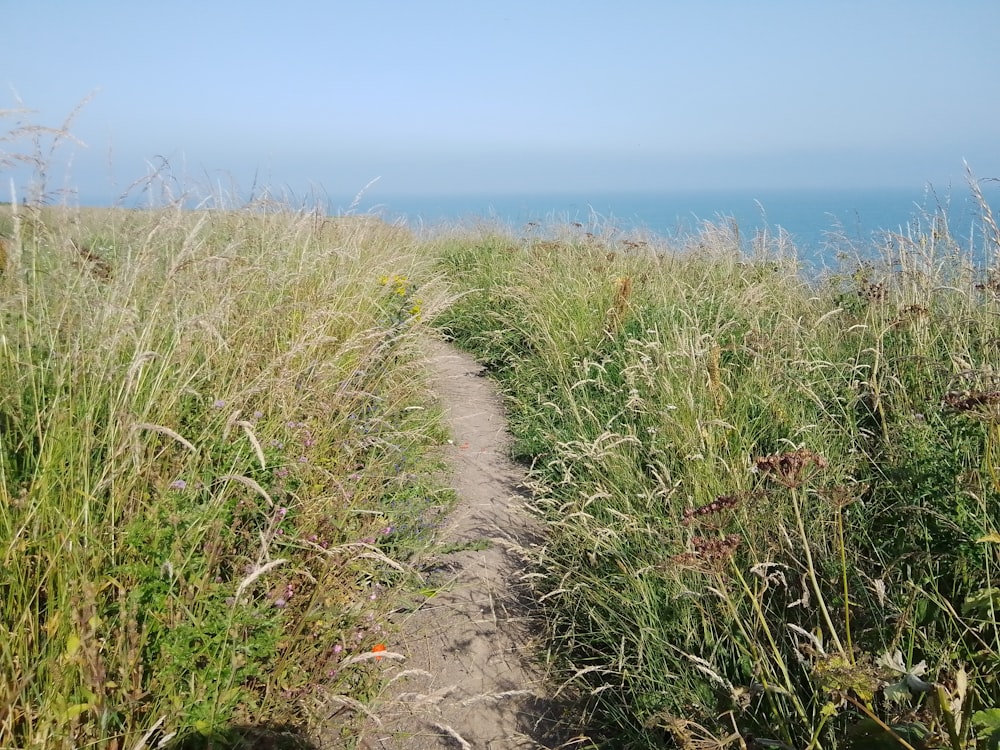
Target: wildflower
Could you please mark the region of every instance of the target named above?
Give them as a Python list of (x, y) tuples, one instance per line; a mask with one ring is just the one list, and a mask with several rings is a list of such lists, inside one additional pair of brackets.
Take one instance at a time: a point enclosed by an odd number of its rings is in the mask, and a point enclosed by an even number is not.
[(274, 602), (274, 606), (278, 608), (283, 608), (287, 605), (286, 599), (278, 597)]
[(184, 479), (177, 479), (170, 483), (169, 488), (176, 490), (182, 490), (186, 488), (187, 484)]
[(341, 644), (335, 644), (333, 647), (333, 652), (336, 656), (336, 654), (340, 654), (342, 652), (343, 648)]
[(387, 651), (387, 647), (383, 644), (379, 643), (372, 647), (372, 653), (376, 654), (375, 659), (380, 661), (382, 657), (378, 655)]
[(226, 401), (222, 399), (216, 399), (213, 403), (213, 408), (218, 409), (223, 409), (226, 405)]
[(287, 515), (288, 511), (288, 507), (279, 507), (276, 512), (278, 516), (278, 517), (283, 518)]
[[(851, 695), (868, 704), (874, 697), (876, 690), (881, 686), (875, 665), (871, 664), (871, 657), (866, 654), (859, 654), (853, 657), (841, 653), (825, 654), (813, 654), (812, 674), (823, 687), (836, 700), (842, 700), (844, 695)], [(812, 650), (812, 648), (803, 644), (806, 650)]]
[(255, 410), (253, 413), (253, 417), (256, 419), (260, 419), (264, 416), (263, 412), (259, 410)]
[(385, 526), (381, 531), (382, 534), (386, 536), (391, 534), (395, 531), (393, 526)]

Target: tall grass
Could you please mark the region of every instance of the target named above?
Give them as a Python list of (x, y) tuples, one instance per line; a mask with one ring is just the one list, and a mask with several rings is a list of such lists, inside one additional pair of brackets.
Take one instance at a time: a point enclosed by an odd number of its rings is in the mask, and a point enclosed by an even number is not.
[(466, 295), (442, 318), (443, 329), (490, 366), (509, 394), (518, 455), (533, 466), (538, 510), (552, 531), (534, 572), (565, 683), (587, 700), (595, 725), (606, 728), (607, 747), (871, 747), (883, 740), (901, 747), (961, 747), (998, 738), (1000, 637), (996, 624), (1000, 406), (997, 270), (977, 270), (937, 216), (925, 230), (886, 236), (881, 261), (857, 264), (822, 280), (805, 281), (784, 248), (758, 236), (748, 253), (733, 225), (709, 224), (682, 246), (666, 247), (563, 230), (544, 240), (495, 234), (443, 237), (435, 244), (446, 274)]
[(426, 527), (425, 509), (443, 500), (429, 476), (437, 467), (426, 450), (442, 436), (425, 394), (415, 341), (445, 301), (443, 288), (407, 232), (364, 217), (330, 218), (260, 202), (235, 211), (184, 211), (178, 206), (142, 211), (9, 207), (0, 218), (3, 254), (0, 285), (0, 747), (153, 747), (174, 733), (219, 731), (228, 722), (348, 725), (343, 707), (363, 703), (376, 675), (371, 660), (354, 659), (384, 638), (383, 598), (406, 574), (405, 555)]

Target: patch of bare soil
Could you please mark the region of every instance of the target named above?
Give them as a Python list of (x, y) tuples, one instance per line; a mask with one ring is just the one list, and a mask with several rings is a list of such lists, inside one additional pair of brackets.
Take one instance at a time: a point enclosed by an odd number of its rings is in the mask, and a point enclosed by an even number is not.
[(565, 734), (559, 708), (546, 691), (546, 676), (539, 666), (531, 606), (523, 581), (523, 550), (539, 542), (539, 528), (521, 509), (525, 498), (523, 471), (508, 459), (508, 440), (500, 398), (474, 359), (441, 342), (429, 342), (428, 360), (435, 389), (445, 410), (454, 441), (447, 448), (459, 501), (439, 533), (435, 555), (421, 564), (430, 584), (424, 595), (395, 616), (401, 639), (391, 647), (407, 658), (386, 666), (389, 687), (370, 708), (372, 717), (363, 733), (359, 746), (368, 750), (490, 749), (578, 747), (589, 744), (583, 736), (570, 737)]

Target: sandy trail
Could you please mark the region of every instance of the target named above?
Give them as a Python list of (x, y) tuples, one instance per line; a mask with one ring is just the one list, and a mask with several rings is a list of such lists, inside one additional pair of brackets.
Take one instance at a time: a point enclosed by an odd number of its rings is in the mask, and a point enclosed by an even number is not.
[(544, 695), (544, 675), (532, 658), (531, 610), (521, 583), (524, 565), (518, 551), (537, 542), (538, 529), (522, 511), (524, 473), (508, 459), (508, 441), (500, 399), (474, 359), (442, 343), (430, 341), (428, 353), (433, 386), (445, 408), (453, 439), (448, 452), (459, 501), (438, 535), (439, 552), (424, 565), (435, 588), (431, 595), (418, 597), (410, 610), (395, 614), (401, 641), (392, 648), (408, 657), (401, 663), (387, 666), (387, 679), (395, 679), (372, 708), (380, 723), (370, 722), (359, 745), (368, 750), (435, 750), (445, 748), (503, 749), (552, 747), (556, 708)]

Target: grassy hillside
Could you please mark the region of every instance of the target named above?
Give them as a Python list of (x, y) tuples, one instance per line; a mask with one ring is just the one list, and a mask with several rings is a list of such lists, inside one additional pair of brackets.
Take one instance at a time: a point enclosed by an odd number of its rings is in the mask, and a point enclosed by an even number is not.
[[(418, 341), (431, 323), (480, 358), (508, 393), (516, 456), (532, 466), (536, 511), (550, 529), (533, 571), (561, 696), (577, 696), (603, 747), (988, 748), (1000, 740), (1000, 630), (997, 626), (1000, 493), (1000, 288), (998, 269), (975, 269), (940, 220), (925, 234), (887, 236), (880, 261), (853, 265), (822, 279), (808, 279), (762, 237), (747, 255), (733, 226), (710, 225), (678, 246), (553, 227), (546, 236), (455, 229), (425, 240), (367, 217), (330, 218), (260, 202), (235, 211), (98, 211), (7, 206), (0, 213), (0, 676), (0, 747), (189, 747), (199, 736), (231, 741), (232, 725), (287, 726), (345, 734), (380, 685), (376, 656), (392, 638), (384, 615), (418, 579), (407, 566), (449, 493), (435, 484), (435, 446), (445, 439), (423, 383)], [(987, 215), (987, 259), (1000, 253), (1000, 233)]]
[(443, 287), (408, 233), (365, 218), (331, 219), (260, 203), (238, 211), (90, 211), (7, 207), (0, 217), (0, 619), (0, 748), (153, 747), (175, 733), (217, 734), (233, 723), (346, 726), (377, 680), (370, 650), (387, 638), (384, 616), (393, 588), (408, 579), (408, 553), (424, 541), (430, 512), (449, 498), (429, 477), (438, 467), (431, 449), (443, 439), (414, 355), (426, 319), (445, 304)]
[[(807, 281), (761, 237), (748, 258), (732, 226), (709, 226), (681, 247), (654, 247), (643, 241), (593, 237), (572, 228), (539, 240), (498, 233), (452, 234), (435, 242), (443, 271), (465, 296), (441, 318), (443, 330), (482, 359), (508, 392), (518, 456), (531, 464), (538, 487), (536, 509), (552, 533), (536, 561), (535, 579), (564, 689), (579, 694), (608, 747), (650, 747), (967, 747), (974, 737), (993, 744), (998, 740), (1000, 632), (997, 627), (1000, 490), (1000, 275), (973, 269), (941, 219), (928, 234), (887, 236), (881, 262), (847, 266), (842, 274)], [(1000, 236), (987, 216), (988, 257), (996, 258)]]

